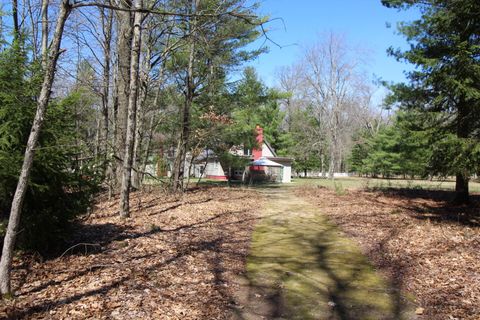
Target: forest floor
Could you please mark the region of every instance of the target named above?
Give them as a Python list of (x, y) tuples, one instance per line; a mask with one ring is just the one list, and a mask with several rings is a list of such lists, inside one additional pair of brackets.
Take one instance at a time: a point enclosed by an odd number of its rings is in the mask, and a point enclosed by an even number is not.
[(124, 221), (118, 218), (118, 199), (100, 199), (91, 215), (85, 220), (78, 224), (68, 252), (58, 257), (43, 261), (27, 256), (17, 257), (14, 262), (13, 279), (14, 299), (0, 301), (0, 318), (23, 319), (88, 319), (224, 319), (231, 311), (234, 292), (238, 291), (238, 285), (234, 280), (244, 269), (250, 241), (252, 228), (263, 200), (257, 192), (235, 188), (230, 189), (216, 187), (192, 190), (183, 197), (165, 195), (159, 192), (138, 192), (131, 195), (132, 217)]
[(220, 186), (205, 186), (191, 190), (183, 196), (167, 195), (158, 191), (133, 193), (131, 202), (132, 216), (126, 220), (118, 218), (118, 199), (99, 198), (92, 214), (79, 221), (65, 252), (44, 261), (32, 255), (19, 254), (14, 261), (13, 279), (14, 299), (0, 301), (0, 318), (23, 319), (192, 319), (308, 319), (478, 319), (480, 312), (480, 225), (478, 218), (480, 195), (474, 195), (474, 205), (467, 207), (449, 205), (450, 191), (413, 188), (384, 188), (365, 189), (364, 185), (352, 187), (336, 183), (327, 188), (306, 179), (307, 184), (294, 183), (293, 187), (265, 186), (257, 189), (227, 188)]
[(430, 190), (415, 188), (376, 188), (372, 190), (361, 188), (344, 189), (338, 185), (328, 188), (321, 186), (313, 186), (311, 182), (304, 186), (300, 186), (295, 192), (300, 196), (315, 204), (317, 208), (359, 244), (372, 263), (388, 277), (401, 290), (415, 297), (416, 308), (422, 319), (480, 319), (480, 197), (479, 193), (472, 195), (473, 203), (469, 206), (452, 206), (449, 201), (453, 196), (453, 192), (445, 190)]

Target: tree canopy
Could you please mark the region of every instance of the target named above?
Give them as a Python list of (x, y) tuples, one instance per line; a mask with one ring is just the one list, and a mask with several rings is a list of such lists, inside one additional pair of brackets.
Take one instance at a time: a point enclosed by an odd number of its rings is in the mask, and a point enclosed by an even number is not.
[(391, 86), (395, 100), (404, 108), (416, 109), (422, 112), (435, 112), (439, 113), (436, 123), (439, 129), (448, 134), (437, 140), (437, 145), (433, 147), (436, 171), (446, 174), (456, 174), (456, 202), (468, 202), (468, 183), (472, 174), (478, 171), (478, 141), (480, 135), (480, 3), (475, 0), (410, 0), (406, 1), (396, 0), (382, 0), (385, 6), (403, 10), (414, 6), (420, 9), (421, 17), (417, 20), (400, 24), (399, 30), (410, 44), (410, 49), (403, 51), (392, 48), (388, 52), (398, 59), (415, 64), (415, 69), (407, 74), (410, 83)]

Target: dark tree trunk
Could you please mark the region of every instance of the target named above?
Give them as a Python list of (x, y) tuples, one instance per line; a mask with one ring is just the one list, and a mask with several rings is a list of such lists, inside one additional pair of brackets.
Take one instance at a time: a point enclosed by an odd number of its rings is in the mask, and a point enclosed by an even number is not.
[[(182, 128), (180, 138), (177, 147), (177, 152), (173, 169), (173, 183), (172, 188), (174, 192), (176, 192), (183, 189), (185, 170), (185, 161), (188, 148), (190, 133), (190, 114), (193, 101), (195, 88), (194, 79), (194, 63), (196, 46), (194, 34), (190, 34), (189, 56), (185, 86), (185, 99), (182, 112)], [(193, 16), (190, 27), (190, 31), (193, 33), (196, 27), (196, 18)], [(198, 6), (198, 0), (191, 0), (192, 12), (195, 12)]]
[(133, 32), (132, 12), (128, 11), (132, 9), (132, 5), (131, 0), (119, 2), (122, 9), (126, 11), (120, 10), (116, 12), (118, 28), (117, 31), (117, 45), (116, 49), (117, 53), (117, 75), (116, 82), (117, 95), (116, 132), (115, 142), (116, 168), (116, 185), (119, 186), (122, 184), (123, 174), (123, 167), (125, 154), (126, 136), (128, 117), (128, 108), (130, 89), (130, 78), (131, 52)]
[[(136, 118), (139, 77), (139, 68), (141, 44), (141, 32), (142, 14), (139, 12), (134, 12), (134, 27), (131, 54), (130, 78), (129, 83), (128, 117), (127, 121), (125, 146), (120, 197), (120, 215), (123, 219), (130, 215), (129, 208), (129, 199), (132, 173), (133, 153), (135, 137)], [(143, 0), (136, 0), (135, 7), (138, 10), (143, 8)]]
[(456, 204), (468, 204), (470, 199), (469, 198), (469, 179), (464, 176), (464, 175), (460, 173), (456, 175), (455, 195), (454, 202)]
[[(455, 196), (454, 201), (455, 204), (465, 204), (469, 203), (469, 190), (468, 185), (469, 181), (469, 177), (467, 172), (460, 170), (456, 174)], [(468, 138), (469, 129), (469, 113), (467, 104), (463, 100), (458, 104), (457, 119), (457, 138), (462, 139)]]

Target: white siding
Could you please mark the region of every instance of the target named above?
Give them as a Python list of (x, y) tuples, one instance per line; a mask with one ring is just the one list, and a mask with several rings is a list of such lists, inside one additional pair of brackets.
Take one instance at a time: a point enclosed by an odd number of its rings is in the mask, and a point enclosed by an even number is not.
[(273, 157), (275, 156), (270, 149), (265, 143), (263, 143), (262, 148), (262, 156), (265, 157)]
[(283, 170), (283, 174), (282, 183), (290, 183), (291, 181), (291, 166), (284, 165)]
[(219, 161), (215, 160), (209, 160), (205, 170), (204, 177), (207, 176), (223, 176), (224, 174), (223, 168), (222, 167)]

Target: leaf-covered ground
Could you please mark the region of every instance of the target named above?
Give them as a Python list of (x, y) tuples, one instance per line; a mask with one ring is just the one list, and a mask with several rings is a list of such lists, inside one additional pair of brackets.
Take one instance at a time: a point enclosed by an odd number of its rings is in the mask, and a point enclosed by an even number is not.
[(478, 196), (475, 196), (474, 204), (468, 207), (458, 206), (451, 206), (447, 200), (451, 197), (451, 193), (444, 191), (406, 190), (392, 190), (371, 192), (359, 190), (348, 190), (345, 194), (320, 187), (303, 187), (297, 190), (297, 194), (307, 198), (314, 203), (323, 213), (327, 215), (348, 234), (357, 240), (375, 265), (386, 273), (399, 286), (416, 297), (417, 311), (425, 319), (480, 319), (480, 233)]
[(62, 256), (42, 262), (17, 256), (13, 273), (14, 299), (0, 302), (0, 318), (71, 319), (224, 319), (228, 314), (238, 285), (232, 279), (244, 271), (252, 227), (263, 199), (252, 190), (217, 188), (195, 190), (186, 194), (183, 198), (165, 195), (159, 192), (137, 193), (131, 197), (132, 217), (124, 222), (117, 217), (118, 199), (99, 201), (93, 213), (79, 225), (71, 242), (73, 247)]

